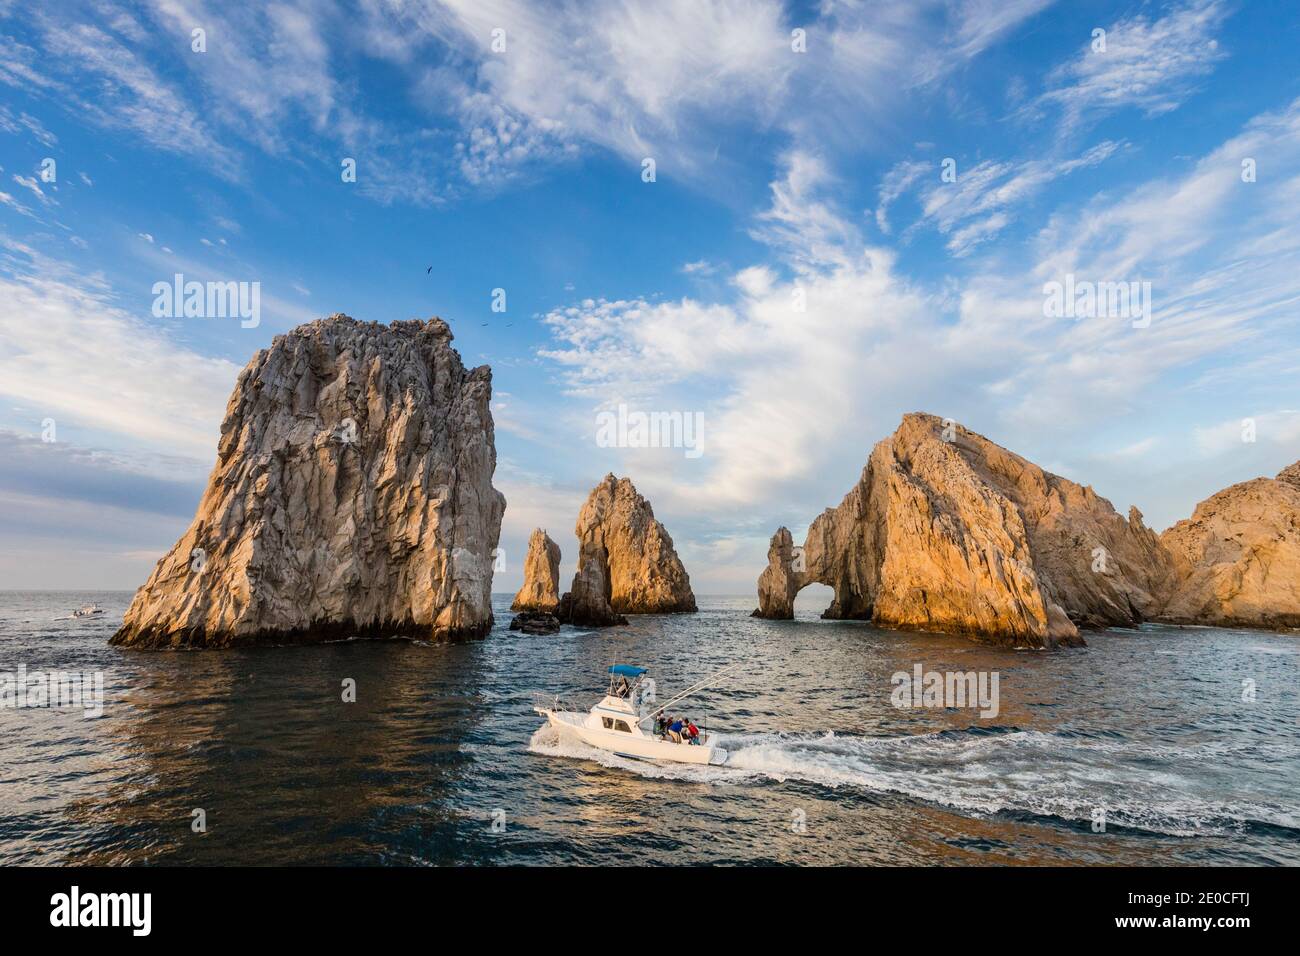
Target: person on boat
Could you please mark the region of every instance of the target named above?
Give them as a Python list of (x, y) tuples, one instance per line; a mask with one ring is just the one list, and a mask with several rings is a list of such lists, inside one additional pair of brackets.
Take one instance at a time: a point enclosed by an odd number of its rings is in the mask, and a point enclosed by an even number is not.
[(690, 744), (695, 745), (699, 745), (699, 729), (688, 716), (685, 720), (685, 731)]
[(682, 729), (683, 731), (683, 723), (681, 717), (673, 717), (669, 727), (669, 734), (674, 743), (683, 743)]
[(668, 721), (667, 716), (662, 709), (655, 714), (655, 732), (661, 739), (667, 736)]
[(620, 698), (626, 698), (630, 690), (630, 685), (626, 677), (622, 676), (616, 688), (616, 696)]

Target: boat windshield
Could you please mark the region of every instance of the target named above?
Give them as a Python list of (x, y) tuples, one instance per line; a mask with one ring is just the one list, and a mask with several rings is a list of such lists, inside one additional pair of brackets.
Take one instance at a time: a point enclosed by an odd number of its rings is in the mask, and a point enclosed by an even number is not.
[(608, 695), (624, 699), (633, 699), (642, 681), (642, 677), (638, 676), (632, 677), (622, 674), (610, 673)]
[(637, 689), (646, 673), (645, 668), (624, 664), (613, 664), (608, 668), (609, 678), (609, 695), (624, 699), (630, 699), (634, 697)]

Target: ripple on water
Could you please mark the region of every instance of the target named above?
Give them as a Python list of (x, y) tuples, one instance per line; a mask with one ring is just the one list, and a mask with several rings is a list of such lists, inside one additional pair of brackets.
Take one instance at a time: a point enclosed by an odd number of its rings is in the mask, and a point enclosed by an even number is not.
[[(753, 599), (702, 599), (700, 615), (639, 617), (628, 628), (530, 638), (505, 631), (508, 598), (497, 609), (498, 627), (487, 641), (452, 647), (392, 642), (177, 654), (122, 651), (106, 646), (131, 594), (0, 593), (0, 656), (7, 666), (103, 670), (108, 700), (99, 720), (65, 712), (0, 710), (0, 862), (441, 863), (461, 862), (966, 863), (973, 862), (1300, 863), (1300, 679), (1295, 635), (1156, 628), (1092, 635), (1087, 650), (1028, 655), (987, 648), (943, 636), (900, 634), (811, 618), (775, 623), (748, 618)], [(536, 689), (594, 699), (612, 660), (650, 665), (662, 696), (734, 661), (744, 662), (735, 681), (690, 699), (688, 713), (715, 733), (730, 756), (725, 766), (659, 765), (617, 757), (539, 729), (527, 692)], [(890, 706), (891, 675), (919, 664), (935, 669), (999, 671), (999, 714), (988, 722), (960, 709), (899, 710)], [(94, 599), (109, 611), (100, 619), (67, 621), (68, 610)], [(194, 807), (205, 807), (212, 825), (200, 838), (189, 827)], [(357, 702), (342, 703), (343, 679), (356, 680)], [(1105, 812), (1106, 833), (1091, 832), (1097, 810)], [(1254, 680), (1255, 700), (1242, 700), (1245, 679)]]

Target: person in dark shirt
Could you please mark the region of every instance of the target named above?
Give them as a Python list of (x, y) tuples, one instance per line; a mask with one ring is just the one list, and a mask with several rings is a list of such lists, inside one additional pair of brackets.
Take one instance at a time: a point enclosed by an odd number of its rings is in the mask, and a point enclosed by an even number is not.
[(683, 739), (682, 736), (683, 724), (680, 717), (673, 717), (669, 727), (669, 733), (674, 743), (682, 743)]

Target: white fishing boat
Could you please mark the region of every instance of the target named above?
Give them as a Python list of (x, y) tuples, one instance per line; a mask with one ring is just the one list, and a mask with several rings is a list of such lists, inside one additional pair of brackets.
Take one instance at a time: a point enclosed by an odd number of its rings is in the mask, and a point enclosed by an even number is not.
[(655, 701), (654, 683), (646, 678), (647, 669), (630, 665), (615, 664), (609, 668), (609, 687), (605, 696), (587, 711), (571, 709), (558, 697), (539, 695), (533, 709), (559, 732), (616, 755), (635, 759), (703, 764), (722, 764), (728, 753), (711, 742), (711, 735), (702, 731), (693, 742), (680, 733), (665, 729), (658, 733), (659, 716), (668, 716), (673, 705), (716, 680), (720, 673), (661, 704)]
[(103, 609), (96, 603), (84, 605), (73, 613), (73, 617), (83, 617), (105, 613)]

